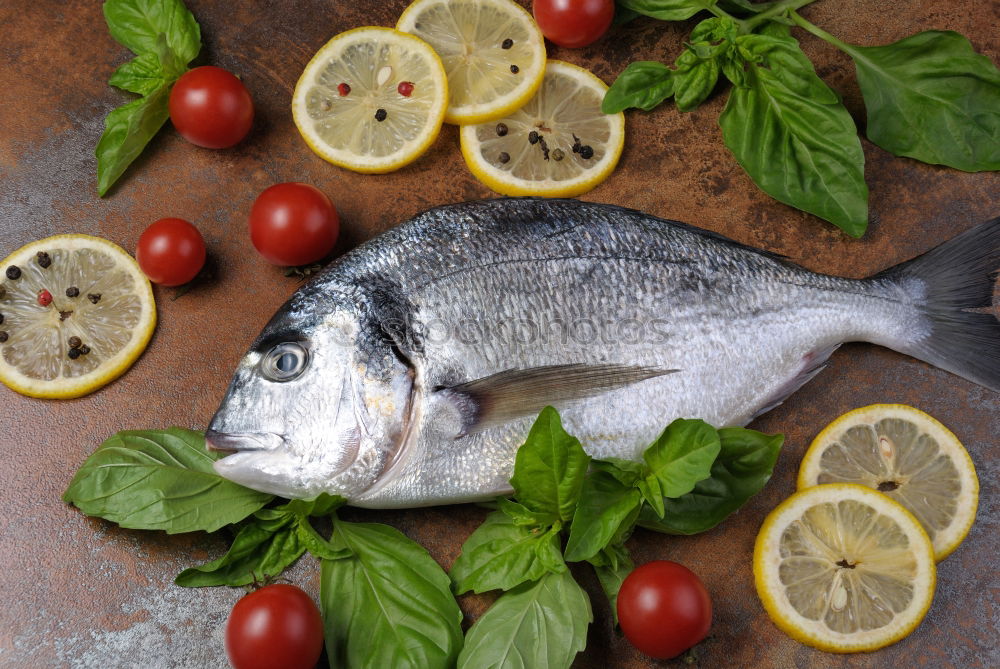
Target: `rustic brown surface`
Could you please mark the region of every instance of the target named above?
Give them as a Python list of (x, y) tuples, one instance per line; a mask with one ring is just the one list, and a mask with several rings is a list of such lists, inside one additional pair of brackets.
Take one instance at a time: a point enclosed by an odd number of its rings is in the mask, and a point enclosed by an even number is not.
[[(0, 386), (0, 594), (0, 667), (222, 667), (221, 627), (239, 589), (184, 590), (171, 584), (179, 569), (218, 556), (225, 549), (222, 538), (130, 531), (84, 517), (59, 499), (75, 470), (99, 443), (117, 430), (176, 425), (204, 429), (224, 393), (233, 367), (261, 326), (298, 285), (254, 253), (245, 229), (248, 210), (257, 193), (277, 181), (306, 181), (326, 190), (341, 211), (346, 249), (434, 205), (492, 195), (467, 172), (458, 150), (456, 128), (446, 127), (428, 155), (394, 175), (361, 176), (325, 164), (300, 141), (288, 111), (292, 87), (312, 53), (336, 32), (362, 25), (391, 25), (407, 2), (187, 2), (202, 26), (205, 48), (199, 62), (218, 64), (241, 75), (256, 101), (257, 119), (251, 135), (234, 150), (196, 149), (167, 126), (106, 199), (96, 198), (93, 151), (106, 113), (128, 98), (104, 82), (129, 55), (108, 34), (96, 1), (6, 0), (0, 12), (0, 257), (39, 237), (68, 231), (102, 235), (132, 250), (143, 227), (163, 216), (180, 216), (198, 224), (219, 267), (218, 280), (173, 301), (173, 290), (156, 288), (161, 323), (146, 353), (124, 377), (86, 399), (58, 402), (24, 398)], [(774, 478), (762, 493), (721, 526), (699, 537), (675, 538), (639, 531), (629, 544), (638, 563), (658, 558), (676, 559), (700, 573), (715, 601), (712, 635), (697, 649), (698, 667), (998, 667), (998, 500), (995, 438), (1000, 432), (1000, 396), (894, 352), (866, 345), (847, 345), (834, 355), (828, 370), (753, 427), (788, 435)], [(926, 621), (909, 638), (877, 653), (844, 657), (824, 654), (790, 640), (769, 622), (754, 591), (751, 573), (752, 542), (765, 514), (793, 491), (798, 462), (812, 437), (831, 419), (856, 406), (885, 401), (904, 402), (930, 411), (963, 438), (977, 465), (982, 486), (978, 520), (964, 544), (939, 567), (937, 595)], [(862, 240), (851, 240), (827, 224), (775, 202), (756, 189), (723, 147), (716, 121), (726, 95), (718, 92), (704, 107), (686, 115), (669, 106), (648, 114), (629, 113), (625, 153), (616, 174), (583, 199), (625, 205), (720, 232), (748, 244), (784, 254), (813, 270), (862, 277), (919, 253), (1000, 212), (1000, 175), (968, 174), (893, 157), (865, 141), (873, 226)], [(973, 0), (888, 2), (822, 0), (802, 13), (848, 42), (882, 44), (928, 28), (952, 29), (969, 36), (977, 50), (1000, 62), (998, 6)], [(631, 59), (673, 59), (692, 24), (665, 24), (642, 19), (584, 50), (550, 49), (550, 54), (590, 68), (609, 83)], [(486, 512), (470, 505), (395, 512), (346, 511), (345, 516), (390, 523), (421, 543), (447, 568)], [(594, 577), (581, 571), (596, 611), (586, 650), (574, 665), (581, 668), (683, 666), (646, 660), (612, 631), (609, 611)], [(863, 122), (860, 98), (849, 59), (824, 43), (797, 32), (822, 77), (843, 95), (850, 111)], [(315, 593), (318, 589), (317, 562), (305, 557), (290, 577)], [(462, 598), (465, 611), (478, 616), (487, 600)]]

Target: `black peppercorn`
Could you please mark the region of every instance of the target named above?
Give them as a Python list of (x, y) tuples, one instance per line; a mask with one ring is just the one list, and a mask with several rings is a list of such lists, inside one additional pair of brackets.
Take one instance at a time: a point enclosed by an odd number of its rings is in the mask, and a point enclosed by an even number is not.
[(51, 258), (47, 252), (41, 251), (36, 254), (36, 261), (39, 266), (43, 268), (48, 268), (51, 264)]
[(385, 120), (387, 116), (387, 111), (383, 108), (379, 108), (375, 113), (375, 119), (380, 122)]
[(528, 140), (530, 144), (535, 145), (539, 140), (539, 135), (537, 131), (531, 131), (528, 135)]
[(501, 164), (504, 164), (510, 161), (510, 155), (506, 152), (502, 152), (498, 155), (498, 159)]
[(505, 124), (501, 122), (496, 125), (496, 134), (501, 137), (508, 135), (508, 128)]
[(68, 352), (68, 357), (72, 360), (79, 358), (81, 354), (80, 350), (76, 348), (71, 348)]
[(513, 40), (509, 38), (503, 40), (501, 44), (501, 48), (504, 49), (510, 49), (513, 45)]
[(516, 75), (519, 71), (519, 67), (516, 65), (512, 64), (510, 67), (510, 72)]
[(67, 297), (74, 298), (79, 296), (79, 290), (76, 286), (71, 286), (66, 289), (65, 293)]
[(84, 345), (79, 348), (81, 355), (85, 355), (89, 354), (91, 350), (88, 346)]
[(0, 343), (5, 343), (8, 339), (8, 333), (5, 331), (0, 331)]
[(70, 348), (80, 348), (82, 345), (82, 341), (78, 336), (73, 336), (68, 339), (68, 344)]
[(581, 157), (585, 159), (589, 159), (593, 157), (594, 153), (593, 149), (590, 145), (585, 145), (581, 147), (579, 152)]
[(10, 265), (6, 270), (6, 277), (11, 280), (16, 280), (20, 278), (21, 274), (20, 268), (14, 265)]

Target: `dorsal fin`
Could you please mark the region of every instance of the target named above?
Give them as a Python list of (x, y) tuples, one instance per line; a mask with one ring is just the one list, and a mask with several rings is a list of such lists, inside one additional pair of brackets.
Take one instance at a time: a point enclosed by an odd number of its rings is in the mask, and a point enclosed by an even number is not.
[(645, 366), (631, 366), (612, 364), (566, 364), (505, 371), (493, 375), (454, 386), (436, 388), (436, 392), (449, 401), (459, 414), (461, 426), (459, 437), (527, 415), (534, 415), (547, 405), (585, 398), (652, 378), (679, 371)]

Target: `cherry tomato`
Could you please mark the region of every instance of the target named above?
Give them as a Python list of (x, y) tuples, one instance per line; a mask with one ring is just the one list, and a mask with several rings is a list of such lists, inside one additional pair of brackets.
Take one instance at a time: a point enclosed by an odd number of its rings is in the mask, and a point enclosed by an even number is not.
[(244, 138), (250, 129), (254, 116), (253, 102), (245, 86), (236, 76), (224, 69), (212, 66), (204, 66), (190, 70), (180, 77), (173, 86), (169, 98), (169, 113), (172, 123), (180, 134), (195, 145), (215, 149), (233, 146)]
[(152, 282), (167, 286), (176, 286), (189, 282), (198, 274), (205, 262), (206, 248), (202, 236), (196, 227), (189, 222), (178, 218), (165, 218), (152, 223), (139, 237), (136, 250), (136, 258), (142, 271)]
[(263, 587), (241, 598), (233, 608), (225, 627), (225, 649), (230, 662), (235, 669), (314, 669), (322, 651), (323, 641), (323, 626), (320, 613), (309, 595), (295, 585), (275, 584)]
[(705, 638), (711, 625), (712, 609), (709, 595), (700, 579), (686, 567), (670, 561), (653, 561), (636, 568), (625, 579), (618, 594), (617, 605), (620, 626), (627, 639), (640, 651), (654, 658), (664, 659), (676, 656)]
[(320, 260), (334, 248), (339, 232), (339, 217), (332, 203), (324, 193), (311, 185), (295, 182), (276, 184), (263, 191), (253, 204), (250, 215), (250, 232), (253, 245), (270, 263), (285, 266), (300, 266)]
[(615, 6), (614, 0), (533, 0), (533, 15), (543, 35), (557, 45), (570, 48), (579, 48), (593, 43), (607, 31), (613, 19)]

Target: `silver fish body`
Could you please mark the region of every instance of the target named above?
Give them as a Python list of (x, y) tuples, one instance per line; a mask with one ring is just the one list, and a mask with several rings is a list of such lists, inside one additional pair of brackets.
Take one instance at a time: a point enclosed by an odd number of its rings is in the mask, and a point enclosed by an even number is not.
[[(591, 456), (634, 458), (676, 417), (702, 418), (715, 425), (742, 425), (781, 401), (813, 376), (836, 347), (847, 341), (870, 341), (926, 360), (998, 389), (997, 325), (986, 317), (961, 325), (972, 341), (992, 346), (984, 363), (928, 306), (942, 301), (935, 290), (970, 298), (968, 287), (944, 286), (950, 277), (925, 277), (937, 262), (921, 259), (871, 279), (852, 280), (820, 275), (705, 231), (617, 207), (568, 200), (496, 199), (434, 208), (345, 255), (297, 292), (273, 318), (241, 363), (207, 435), (212, 447), (237, 451), (215, 464), (220, 474), (254, 488), (290, 497), (307, 497), (323, 492), (342, 495), (359, 507), (405, 507), (482, 500), (508, 490), (514, 455), (540, 406), (551, 402)], [(949, 246), (963, 274), (995, 261), (1000, 227), (994, 220)], [(970, 260), (971, 246), (995, 248)]]

